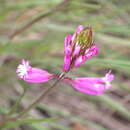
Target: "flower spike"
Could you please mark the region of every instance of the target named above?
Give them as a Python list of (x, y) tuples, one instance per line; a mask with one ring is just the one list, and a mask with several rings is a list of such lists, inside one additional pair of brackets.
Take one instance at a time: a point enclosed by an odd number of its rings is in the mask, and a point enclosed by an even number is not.
[(65, 54), (64, 61), (63, 71), (65, 72), (69, 72), (70, 70), (70, 69), (78, 67), (82, 64), (86, 62), (86, 60), (87, 60), (93, 57), (93, 56), (97, 56), (98, 54), (99, 49), (95, 44), (94, 46), (93, 39), (93, 34), (92, 29), (93, 28), (89, 27), (86, 28), (81, 25), (79, 25), (76, 30), (76, 32), (72, 35), (74, 36), (70, 35), (67, 35), (64, 42), (64, 50)]
[(73, 35), (70, 35), (70, 34), (65, 37), (64, 44), (64, 55), (65, 53), (64, 59), (63, 70), (62, 74), (63, 77), (59, 77), (62, 75), (57, 74), (51, 74), (44, 70), (39, 68), (37, 68), (30, 66), (29, 62), (25, 60), (22, 60), (22, 64), (18, 65), (16, 72), (18, 77), (23, 80), (30, 83), (43, 83), (54, 78), (58, 79), (59, 82), (61, 78), (66, 82), (70, 84), (76, 90), (86, 94), (93, 95), (100, 95), (102, 94), (108, 89), (112, 86), (111, 83), (114, 79), (114, 75), (113, 75), (110, 70), (104, 77), (82, 77), (73, 79), (68, 77), (65, 77), (65, 74), (71, 70), (71, 69), (79, 67), (83, 64), (89, 59), (90, 59), (94, 56), (97, 56), (99, 53), (99, 47), (93, 43), (93, 31), (91, 27), (85, 27), (81, 25), (79, 25)]

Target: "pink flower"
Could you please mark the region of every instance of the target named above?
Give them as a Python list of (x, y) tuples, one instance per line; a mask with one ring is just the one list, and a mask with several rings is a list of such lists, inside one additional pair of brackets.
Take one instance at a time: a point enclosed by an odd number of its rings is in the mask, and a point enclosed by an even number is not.
[[(53, 78), (59, 79), (60, 78), (65, 78), (62, 80), (72, 85), (73, 88), (83, 93), (91, 95), (99, 95), (104, 93), (105, 91), (111, 87), (111, 83), (114, 79), (114, 75), (113, 75), (110, 70), (104, 77), (84, 77), (72, 79), (68, 77), (59, 77), (62, 75), (56, 74), (51, 74), (46, 71), (39, 68), (35, 68), (31, 66), (30, 66), (28, 61), (22, 60), (22, 64), (18, 65), (16, 72), (19, 78), (27, 82), (32, 83), (43, 83)], [(71, 69), (75, 68), (80, 67), (80, 65), (84, 64), (87, 60), (92, 58), (93, 56), (97, 56), (99, 53), (99, 47), (93, 43), (93, 35), (92, 28), (90, 27), (85, 28), (84, 26), (80, 25), (79, 25), (73, 35), (70, 35), (70, 34), (65, 37), (64, 44), (64, 55), (65, 53), (64, 60), (63, 71), (62, 76), (65, 76), (65, 73), (69, 72)]]
[(105, 90), (109, 89), (111, 86), (111, 81), (114, 80), (114, 75), (110, 73), (112, 72), (110, 70), (105, 76), (105, 77), (98, 78), (96, 77), (85, 77), (72, 79), (68, 78), (66, 78), (63, 80), (69, 83), (73, 86), (73, 88), (83, 93), (91, 95), (99, 95), (103, 94)]
[(85, 63), (86, 61), (86, 60), (90, 59), (94, 56), (97, 56), (99, 51), (99, 48), (95, 45), (93, 43), (93, 36), (91, 27), (86, 28), (81, 25), (79, 25), (76, 30), (76, 31), (73, 35), (72, 37), (72, 35), (68, 35), (65, 37), (64, 46), (64, 53), (65, 53), (63, 69), (64, 72), (69, 72), (71, 68), (79, 67), (80, 65)]
[(32, 83), (43, 83), (48, 81), (49, 80), (53, 78), (53, 75), (48, 73), (48, 72), (39, 68), (34, 68), (30, 66), (28, 61), (22, 60), (22, 63), (19, 65), (18, 66), (16, 72), (19, 78), (27, 82)]

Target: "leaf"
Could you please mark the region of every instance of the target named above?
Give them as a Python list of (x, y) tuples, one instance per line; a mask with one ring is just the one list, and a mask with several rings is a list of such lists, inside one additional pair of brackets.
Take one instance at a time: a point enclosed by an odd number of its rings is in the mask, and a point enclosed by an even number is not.
[(21, 125), (26, 124), (39, 123), (43, 122), (41, 123), (53, 122), (61, 119), (57, 118), (48, 118), (46, 119), (35, 119), (21, 120), (13, 121), (6, 124), (3, 128), (9, 128), (7, 129), (11, 128)]

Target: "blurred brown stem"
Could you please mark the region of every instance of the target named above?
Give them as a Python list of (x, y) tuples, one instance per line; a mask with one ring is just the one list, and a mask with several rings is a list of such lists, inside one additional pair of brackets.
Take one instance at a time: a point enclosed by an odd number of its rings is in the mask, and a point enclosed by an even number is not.
[(49, 16), (57, 11), (61, 10), (63, 6), (64, 6), (71, 0), (63, 0), (62, 2), (53, 7), (46, 13), (42, 14), (31, 21), (22, 27), (13, 32), (9, 37), (11, 39), (12, 39), (17, 35), (18, 35), (23, 32), (34, 24), (46, 17)]
[(65, 74), (66, 73), (61, 73), (61, 74), (54, 84), (50, 87), (46, 89), (46, 91), (42, 93), (42, 95), (37, 99), (29, 106), (21, 112), (18, 116), (11, 118), (6, 118), (6, 117), (1, 120), (0, 123), (0, 129), (2, 129), (7, 122), (13, 121), (17, 120), (26, 114), (38, 104), (42, 101), (40, 100), (44, 100), (44, 99), (49, 93), (51, 91), (55, 88), (60, 81), (64, 78)]
[(57, 80), (51, 87), (47, 88), (45, 92), (43, 92), (43, 94), (35, 101), (27, 108), (24, 110), (16, 117), (17, 119), (23, 116), (27, 113), (39, 103), (40, 103), (40, 101), (44, 99), (46, 96), (46, 94), (47, 96), (49, 92), (56, 87), (59, 82), (59, 81), (63, 79), (65, 75), (65, 73), (62, 73)]

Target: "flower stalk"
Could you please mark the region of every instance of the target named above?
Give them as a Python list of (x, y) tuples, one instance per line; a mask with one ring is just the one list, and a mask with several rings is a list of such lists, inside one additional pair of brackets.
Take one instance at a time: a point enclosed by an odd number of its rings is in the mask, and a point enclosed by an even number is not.
[(35, 100), (37, 101), (35, 101), (27, 108), (20, 113), (16, 118), (18, 119), (25, 115), (26, 114), (39, 103), (40, 103), (40, 101), (45, 99), (45, 98), (49, 93), (50, 92), (55, 88), (60, 81), (64, 78), (65, 74), (66, 73), (61, 73), (61, 74), (54, 84), (50, 87), (46, 89), (46, 91), (42, 93), (42, 95), (37, 99)]
[(0, 125), (0, 129), (2, 129), (7, 122), (8, 124), (8, 122), (17, 120), (25, 115), (32, 109), (38, 105), (36, 104), (38, 104), (43, 100), (44, 100), (47, 95), (55, 88), (56, 88), (58, 83), (65, 77), (66, 73), (61, 73), (58, 78), (52, 86), (47, 88), (46, 91), (41, 94), (41, 96), (37, 97), (39, 98), (34, 101), (34, 102), (21, 112), (19, 113), (20, 114), (15, 117), (9, 118), (3, 118), (3, 120), (1, 120)]

